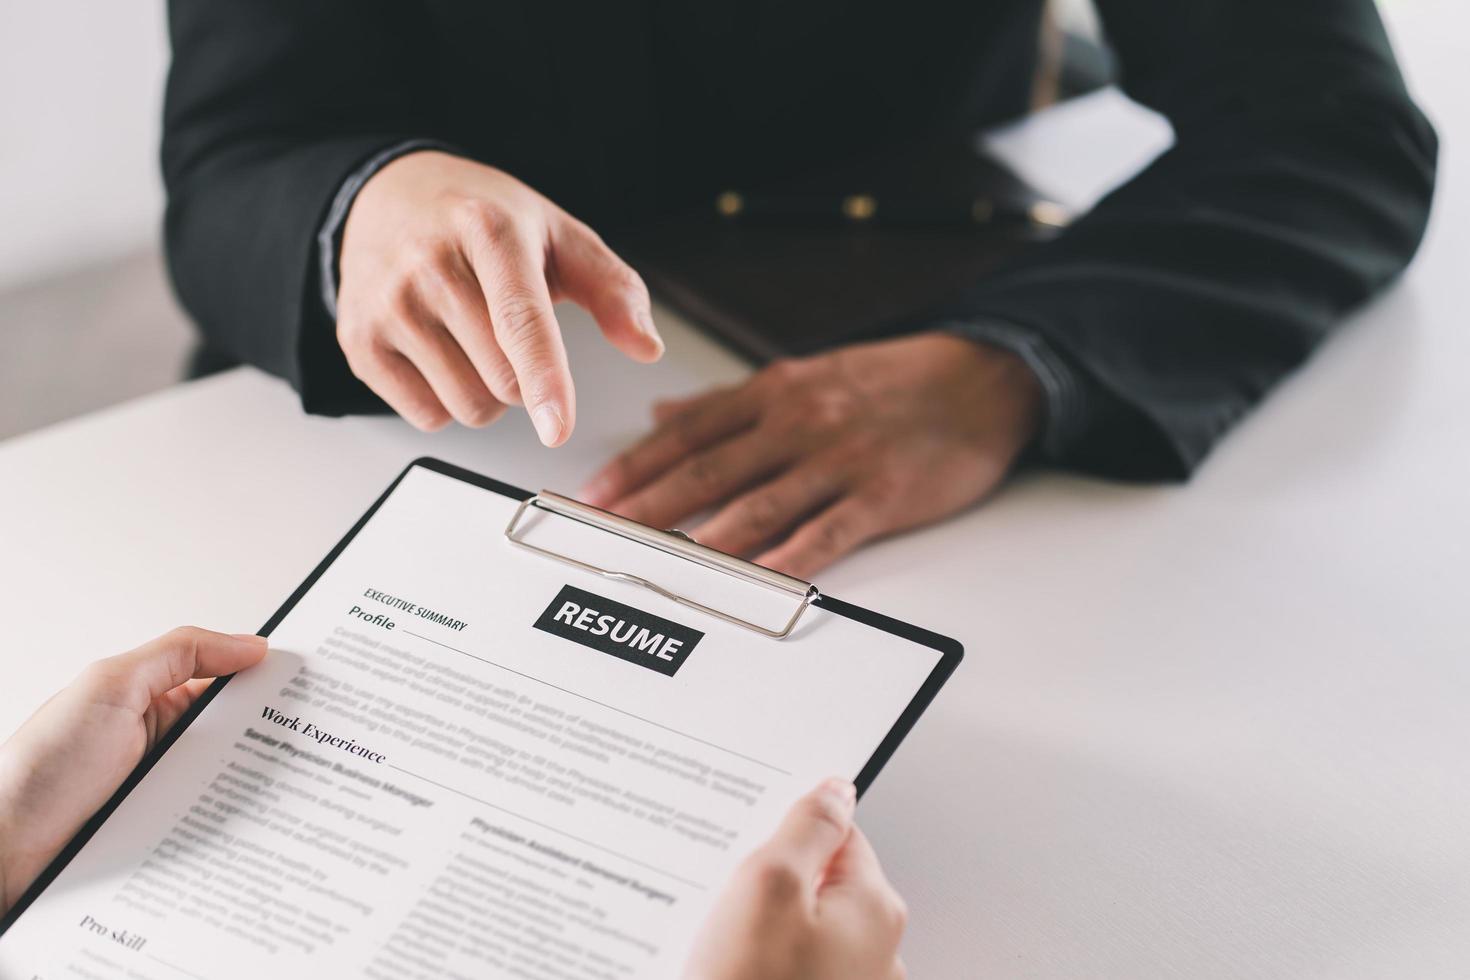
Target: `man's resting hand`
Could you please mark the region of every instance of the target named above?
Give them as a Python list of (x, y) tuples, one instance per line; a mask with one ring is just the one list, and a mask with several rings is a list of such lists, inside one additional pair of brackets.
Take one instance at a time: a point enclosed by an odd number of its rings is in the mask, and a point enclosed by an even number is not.
[(1019, 357), (991, 346), (946, 334), (933, 333), (846, 347), (813, 357), (775, 363), (738, 385), (655, 406), (654, 432), (607, 465), (582, 492), (585, 500), (654, 527), (669, 527), (711, 508), (714, 515), (692, 532), (701, 543), (734, 554), (755, 553), (757, 562), (804, 578), (872, 538), (937, 520), (974, 503), (997, 486), (1039, 427), (1043, 398), (1040, 382)]

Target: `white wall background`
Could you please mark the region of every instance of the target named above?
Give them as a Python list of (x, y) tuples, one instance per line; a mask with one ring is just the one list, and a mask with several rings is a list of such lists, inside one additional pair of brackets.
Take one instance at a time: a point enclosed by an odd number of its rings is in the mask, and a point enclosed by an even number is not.
[(169, 58), (163, 0), (3, 0), (0, 4), (0, 140), (0, 289), (132, 252), (157, 240), (163, 197), (157, 162), (162, 87)]

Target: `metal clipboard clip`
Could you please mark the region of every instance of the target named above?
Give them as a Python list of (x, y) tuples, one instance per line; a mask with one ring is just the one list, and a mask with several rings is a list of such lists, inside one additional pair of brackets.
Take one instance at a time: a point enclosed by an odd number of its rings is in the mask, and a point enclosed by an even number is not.
[[(682, 531), (655, 529), (544, 489), (520, 503), (504, 532), (507, 541), (513, 545), (609, 579), (640, 585), (676, 603), (693, 608), (724, 621), (775, 639), (785, 638), (792, 632), (805, 611), (820, 595), (813, 584), (702, 545)], [(775, 630), (735, 616), (681, 595), (638, 575), (597, 566), (556, 551), (531, 544), (515, 535), (527, 508), (536, 508), (586, 524), (761, 586), (789, 594), (797, 599), (797, 607), (783, 626)]]

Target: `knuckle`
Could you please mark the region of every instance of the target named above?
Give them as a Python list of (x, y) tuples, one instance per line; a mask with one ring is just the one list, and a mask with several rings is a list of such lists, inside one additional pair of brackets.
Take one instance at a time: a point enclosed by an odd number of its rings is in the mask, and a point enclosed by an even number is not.
[(480, 427), (488, 424), (499, 416), (502, 407), (500, 402), (487, 393), (470, 395), (464, 407), (462, 422), (472, 427)]
[(841, 467), (830, 460), (824, 459), (820, 466), (805, 467), (803, 472), (797, 472), (796, 478), (800, 485), (803, 495), (809, 498), (824, 497), (841, 471)]
[(168, 631), (164, 636), (168, 646), (173, 647), (187, 646), (196, 644), (205, 637), (209, 635), (208, 631), (196, 626), (185, 625), (176, 627)]
[(909, 912), (906, 902), (897, 894), (891, 892), (884, 904), (884, 919), (891, 931), (900, 935), (906, 928), (909, 917)]
[(826, 793), (812, 794), (805, 798), (804, 807), (804, 818), (816, 824), (823, 824), (836, 831), (846, 833), (849, 828), (849, 822), (846, 814)]
[(116, 691), (124, 680), (123, 673), (118, 661), (118, 657), (114, 656), (94, 661), (85, 666), (78, 676), (78, 684), (89, 690), (101, 693)]
[(514, 372), (508, 362), (500, 362), (487, 372), (484, 378), (486, 384), (499, 401), (508, 404), (514, 402), (519, 396), (519, 384)]
[(411, 386), (390, 377), (374, 389), (404, 420), (417, 429), (427, 432), (439, 431), (454, 419), (449, 410), (429, 391), (419, 392)]
[(857, 427), (848, 430), (845, 434), (851, 452), (857, 457), (864, 460), (876, 460), (894, 454), (901, 446), (884, 434), (876, 431), (871, 427)]
[(521, 248), (521, 229), (516, 217), (508, 208), (498, 207), (480, 223), (479, 240), (495, 251), (506, 252)]
[(609, 263), (621, 263), (620, 258), (594, 228), (552, 204), (549, 212), (548, 227), (554, 246), (571, 248), (587, 256), (606, 272)]
[(525, 344), (535, 339), (542, 322), (541, 307), (537, 297), (530, 289), (523, 287), (511, 287), (502, 292), (496, 312), (494, 327), (508, 349), (506, 353), (512, 353), (518, 345), (523, 353)]
[(824, 462), (834, 470), (852, 478), (856, 481), (865, 481), (878, 470), (882, 468), (883, 463), (877, 446), (872, 444), (859, 433), (851, 438), (832, 440), (835, 444), (824, 455)]
[(765, 435), (776, 441), (787, 441), (798, 438), (805, 432), (807, 423), (801, 405), (792, 400), (782, 400), (772, 405), (761, 413), (759, 424)]
[(674, 446), (681, 453), (692, 452), (701, 445), (700, 432), (695, 416), (689, 412), (681, 412), (669, 420), (666, 431)]
[(842, 550), (850, 536), (848, 518), (830, 517), (817, 523), (809, 535), (809, 543), (821, 553), (829, 553)]
[(760, 535), (769, 535), (778, 530), (781, 518), (781, 508), (779, 502), (773, 493), (765, 492), (751, 495), (746, 501), (743, 507), (742, 520), (751, 530)]
[(338, 344), (348, 359), (350, 364), (354, 357), (361, 357), (369, 348), (372, 335), (371, 321), (366, 318), (353, 316), (345, 318), (339, 318), (336, 333)]
[(868, 479), (861, 495), (863, 502), (873, 510), (882, 513), (886, 513), (903, 498), (903, 487), (898, 477), (881, 467), (878, 472)]
[(381, 356), (375, 346), (366, 341), (350, 343), (343, 343), (342, 347), (348, 367), (352, 374), (375, 391), (383, 373)]
[(554, 221), (554, 227), (567, 232), (570, 237), (581, 239), (594, 248), (612, 252), (600, 234), (589, 224), (557, 208), (556, 212), (558, 220)]
[(853, 401), (843, 393), (819, 390), (806, 406), (808, 416), (811, 422), (823, 428), (829, 428), (843, 424), (853, 416), (855, 409)]
[(511, 222), (507, 211), (495, 201), (471, 197), (461, 197), (449, 206), (450, 222), (454, 228), (467, 237), (483, 237), (492, 236)]
[(614, 256), (613, 260), (617, 263), (617, 270), (614, 274), (614, 280), (616, 287), (636, 300), (646, 303), (649, 299), (649, 291), (643, 279), (633, 268)]
[(714, 453), (702, 453), (691, 458), (687, 464), (686, 475), (689, 481), (698, 489), (710, 491), (723, 487), (724, 483), (725, 469)]
[(781, 358), (771, 362), (759, 372), (760, 378), (769, 383), (783, 384), (794, 380), (794, 375), (798, 372), (797, 361), (791, 358)]
[(401, 270), (404, 275), (410, 277), (415, 276), (425, 271), (440, 268), (447, 264), (450, 256), (448, 244), (437, 238), (420, 238), (409, 242), (402, 247), (400, 254)]
[(608, 485), (620, 488), (626, 487), (631, 481), (632, 474), (635, 472), (632, 457), (626, 452), (614, 457), (605, 464), (602, 473)]
[(448, 425), (452, 418), (448, 411), (441, 406), (437, 407), (420, 407), (413, 410), (408, 420), (414, 427), (426, 432), (435, 432), (441, 430)]
[(749, 868), (749, 875), (755, 890), (765, 901), (773, 903), (784, 903), (794, 900), (800, 895), (803, 884), (800, 873), (788, 862), (771, 855), (759, 853)]
[(200, 643), (210, 636), (209, 632), (201, 628), (193, 626), (180, 626), (169, 631), (163, 638), (163, 659), (169, 674), (171, 687), (182, 683), (192, 675)]
[(416, 283), (412, 279), (404, 278), (389, 287), (384, 304), (385, 310), (392, 322), (400, 326), (413, 327), (420, 321), (418, 296)]
[(454, 293), (456, 281), (453, 257), (446, 253), (414, 269), (411, 278), (413, 284), (421, 294), (431, 296)]

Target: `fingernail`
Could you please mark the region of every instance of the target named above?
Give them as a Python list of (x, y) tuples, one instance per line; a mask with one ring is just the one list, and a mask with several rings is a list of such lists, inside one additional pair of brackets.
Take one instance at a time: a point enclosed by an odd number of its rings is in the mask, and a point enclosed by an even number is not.
[(820, 785), (820, 791), (831, 797), (845, 809), (850, 810), (856, 803), (856, 787), (851, 781), (837, 777), (832, 777), (823, 781)]
[(535, 408), (531, 414), (532, 423), (541, 441), (548, 447), (556, 444), (561, 437), (565, 426), (563, 416), (554, 404), (546, 403)]
[(637, 316), (637, 321), (641, 330), (656, 346), (658, 356), (662, 355), (665, 350), (665, 345), (655, 325), (650, 312), (642, 309)]
[(267, 644), (267, 639), (256, 634), (246, 633), (238, 633), (236, 634), (231, 634), (233, 638), (250, 643), (257, 646), (263, 646)]

